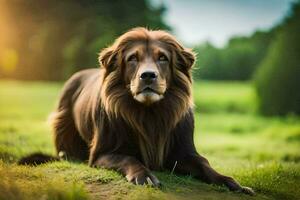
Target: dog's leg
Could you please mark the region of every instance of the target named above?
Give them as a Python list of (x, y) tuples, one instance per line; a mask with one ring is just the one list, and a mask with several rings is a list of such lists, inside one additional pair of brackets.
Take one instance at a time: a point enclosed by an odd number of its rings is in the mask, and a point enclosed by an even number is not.
[(145, 184), (152, 185), (155, 187), (160, 187), (161, 184), (159, 180), (140, 162), (135, 158), (131, 156), (128, 156), (116, 154), (107, 154), (101, 156), (97, 159), (95, 161), (92, 165), (94, 167), (101, 167), (115, 170), (121, 173), (125, 176), (128, 181), (138, 185), (143, 185)]
[(196, 178), (197, 178), (207, 183), (211, 184), (224, 185), (228, 187), (231, 191), (239, 191), (248, 194), (253, 195), (254, 191), (250, 188), (241, 186), (238, 182), (231, 177), (226, 176), (219, 173), (212, 168), (209, 163), (207, 159), (199, 155), (193, 155), (191, 156), (187, 156), (183, 159), (178, 160), (177, 162), (174, 170), (178, 172), (179, 173), (186, 174), (190, 174)]
[(194, 143), (194, 139), (193, 135), (194, 131), (194, 119), (193, 112), (191, 109), (184, 119), (181, 120), (173, 132), (173, 145), (168, 156), (166, 164), (165, 164), (168, 169), (183, 174), (187, 175), (191, 175), (198, 179), (208, 183), (227, 186), (230, 190), (235, 191), (240, 191), (244, 193), (251, 194), (255, 194), (251, 188), (241, 186), (239, 183), (232, 178), (221, 174), (214, 170), (210, 165), (206, 158), (203, 157), (197, 153)]

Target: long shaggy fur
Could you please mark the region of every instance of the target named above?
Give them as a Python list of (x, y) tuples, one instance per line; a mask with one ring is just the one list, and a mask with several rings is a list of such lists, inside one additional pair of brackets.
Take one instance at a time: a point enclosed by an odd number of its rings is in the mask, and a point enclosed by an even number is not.
[[(52, 126), (54, 133), (54, 141), (57, 153), (61, 152), (65, 153), (67, 158), (78, 160), (89, 160), (90, 166), (96, 160), (99, 154), (115, 152), (121, 150), (128, 139), (133, 139), (132, 142), (137, 145), (135, 148), (145, 166), (155, 169), (161, 169), (170, 150), (171, 136), (172, 131), (176, 126), (187, 114), (193, 108), (191, 87), (192, 81), (190, 70), (194, 62), (194, 54), (188, 49), (183, 48), (174, 37), (163, 31), (149, 31), (143, 28), (137, 28), (126, 33), (116, 40), (114, 44), (101, 52), (99, 58), (101, 69), (86, 70), (76, 74), (65, 84), (57, 109), (51, 116)], [(171, 73), (172, 80), (163, 99), (151, 106), (147, 107), (133, 99), (128, 87), (124, 82), (123, 77), (124, 69), (122, 68), (124, 60), (123, 52), (131, 46), (133, 42), (140, 41), (149, 42), (154, 40), (161, 41), (172, 54), (171, 63), (172, 68)], [(110, 133), (103, 133), (108, 128)]]
[[(192, 51), (180, 45), (174, 37), (163, 31), (151, 31), (144, 28), (138, 28), (127, 32), (117, 39), (113, 45), (103, 50), (99, 55), (100, 69), (91, 69), (78, 72), (67, 81), (63, 89), (57, 108), (52, 117), (52, 126), (54, 134), (54, 141), (57, 153), (65, 158), (74, 160), (87, 161), (90, 166), (103, 167), (119, 171), (131, 182), (138, 184), (145, 184), (150, 182), (156, 186), (160, 185), (158, 179), (150, 173), (150, 169), (168, 169), (183, 174), (190, 174), (203, 181), (227, 186), (231, 190), (237, 190), (253, 195), (252, 189), (240, 186), (234, 179), (220, 174), (213, 169), (205, 158), (198, 154), (195, 148), (193, 138), (194, 126), (191, 68), (196, 58)], [(127, 61), (125, 65), (126, 52), (138, 46), (148, 57), (147, 62), (161, 73), (155, 83), (158, 89), (164, 87), (163, 94), (150, 88), (160, 99), (147, 104), (135, 98), (133, 88), (142, 87), (141, 77), (136, 71), (134, 75)], [(37, 164), (53, 160), (58, 160), (58, 158), (40, 154), (34, 154), (20, 160), (19, 164), (35, 163)], [(169, 60), (167, 65), (157, 64), (159, 55), (156, 50), (165, 51)], [(137, 70), (143, 70), (145, 65), (139, 64)], [(129, 84), (128, 77), (132, 80)], [(131, 87), (137, 82), (137, 86)]]
[[(132, 128), (137, 138), (142, 155), (143, 160), (146, 166), (154, 168), (162, 168), (165, 157), (169, 152), (170, 138), (171, 130), (175, 128), (176, 124), (184, 117), (192, 106), (191, 82), (191, 76), (189, 70), (194, 61), (193, 55), (190, 51), (186, 50), (170, 35), (165, 32), (159, 31), (152, 33), (144, 29), (135, 29), (120, 37), (113, 46), (105, 50), (100, 56), (100, 61), (105, 69), (103, 73), (108, 75), (103, 78), (101, 94), (101, 104), (105, 110), (110, 120), (121, 118)], [(137, 40), (145, 41), (150, 40), (157, 40), (166, 43), (173, 54), (172, 74), (173, 80), (167, 92), (162, 100), (156, 103), (150, 108), (137, 103), (132, 97), (122, 79), (122, 68), (119, 68), (108, 74), (110, 68), (116, 67), (113, 65), (122, 66), (122, 55), (116, 53), (124, 51), (132, 41)], [(107, 54), (110, 56), (107, 63)]]

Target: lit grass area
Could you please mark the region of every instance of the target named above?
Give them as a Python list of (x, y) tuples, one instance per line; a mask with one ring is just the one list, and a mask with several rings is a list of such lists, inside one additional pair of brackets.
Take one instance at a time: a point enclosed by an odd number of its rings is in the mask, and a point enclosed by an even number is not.
[(256, 108), (256, 97), (252, 87), (249, 83), (234, 82), (212, 81), (203, 81), (201, 82), (196, 82), (194, 85), (194, 97), (196, 106), (195, 109), (201, 112), (214, 112), (212, 113), (221, 112), (230, 112), (247, 113), (254, 112)]
[(291, 116), (283, 118), (266, 118), (259, 116), (255, 113), (255, 96), (250, 83), (230, 82), (196, 82), (194, 93), (196, 108), (196, 121), (195, 142), (199, 152), (209, 159), (212, 165), (221, 172), (235, 177), (242, 184), (253, 188), (258, 194), (253, 197), (231, 192), (223, 187), (204, 184), (190, 177), (175, 176), (167, 172), (154, 172), (165, 186), (160, 190), (144, 186), (136, 186), (126, 182), (122, 176), (115, 172), (103, 169), (93, 169), (84, 164), (63, 162), (56, 162), (34, 167), (16, 166), (16, 162), (20, 157), (32, 152), (39, 151), (54, 154), (50, 128), (47, 123), (47, 118), (54, 107), (62, 85), (57, 83), (6, 81), (0, 81), (0, 199), (300, 199), (300, 117)]

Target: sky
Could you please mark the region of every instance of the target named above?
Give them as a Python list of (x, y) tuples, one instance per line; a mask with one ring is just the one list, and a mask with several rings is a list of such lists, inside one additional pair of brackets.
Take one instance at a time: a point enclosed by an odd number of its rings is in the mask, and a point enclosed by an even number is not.
[(173, 33), (183, 42), (187, 44), (197, 44), (206, 41), (210, 41), (215, 45), (221, 47), (225, 45), (229, 38), (235, 35), (249, 35), (258, 29), (263, 30), (267, 30), (280, 22), (289, 10), (290, 4), (293, 0), (151, 0), (155, 4), (163, 3), (167, 7), (167, 11), (164, 17), (165, 21), (173, 28)]

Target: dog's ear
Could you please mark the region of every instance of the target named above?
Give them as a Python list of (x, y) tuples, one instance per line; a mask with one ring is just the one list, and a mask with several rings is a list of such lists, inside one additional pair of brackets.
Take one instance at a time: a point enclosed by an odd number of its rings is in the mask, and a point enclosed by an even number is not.
[(113, 47), (108, 47), (104, 49), (100, 52), (98, 60), (99, 60), (100, 66), (106, 68), (104, 69), (109, 69), (111, 70), (115, 64), (116, 60), (116, 54)]
[(172, 36), (162, 37), (162, 41), (170, 46), (173, 51), (173, 59), (175, 66), (179, 67), (181, 70), (186, 71), (190, 71), (196, 59), (196, 55), (192, 50), (192, 49), (185, 48)]
[(178, 59), (177, 57), (180, 67), (188, 70), (190, 70), (191, 69), (194, 63), (196, 58), (195, 54), (191, 49), (183, 48), (184, 49), (180, 49), (178, 53), (180, 55), (177, 55)]

